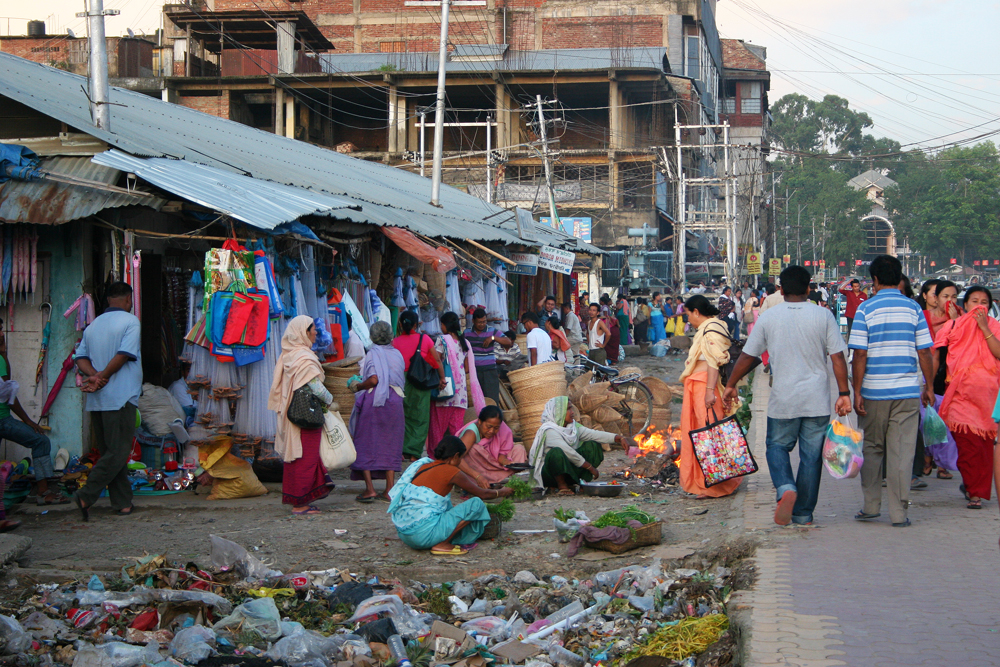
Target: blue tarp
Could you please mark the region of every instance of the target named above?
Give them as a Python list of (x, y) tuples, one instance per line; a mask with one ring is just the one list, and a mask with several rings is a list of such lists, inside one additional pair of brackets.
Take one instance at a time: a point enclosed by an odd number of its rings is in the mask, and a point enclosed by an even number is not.
[(4, 183), (11, 178), (28, 181), (42, 178), (42, 174), (35, 169), (39, 158), (35, 153), (24, 146), (0, 143), (0, 183)]

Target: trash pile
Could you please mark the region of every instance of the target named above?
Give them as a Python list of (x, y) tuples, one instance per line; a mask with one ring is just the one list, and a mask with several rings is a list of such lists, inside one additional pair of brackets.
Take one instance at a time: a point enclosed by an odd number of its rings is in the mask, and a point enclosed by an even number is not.
[(212, 568), (173, 563), (163, 556), (145, 556), (113, 578), (92, 577), (87, 585), (36, 585), (32, 594), (2, 603), (0, 619), (0, 655), (19, 665), (70, 665), (74, 667), (118, 667), (245, 664), (261, 667), (278, 663), (292, 667), (430, 667), (434, 666), (473, 667), (513, 664), (529, 667), (580, 667), (602, 665), (622, 667), (640, 656), (660, 656), (660, 665), (695, 665), (693, 657), (709, 648), (724, 653), (733, 649), (726, 608), (730, 595), (731, 570), (716, 564), (710, 571), (662, 568), (661, 560), (598, 573), (583, 581), (554, 576), (542, 581), (526, 569), (511, 577), (491, 573), (473, 580), (436, 584), (368, 579), (335, 569), (287, 574), (272, 570), (236, 543), (212, 535)]

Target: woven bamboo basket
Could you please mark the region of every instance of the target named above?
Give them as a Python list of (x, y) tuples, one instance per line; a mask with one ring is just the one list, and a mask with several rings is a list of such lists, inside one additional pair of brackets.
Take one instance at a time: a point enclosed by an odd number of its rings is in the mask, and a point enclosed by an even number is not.
[(673, 399), (673, 394), (670, 389), (669, 385), (659, 378), (652, 376), (645, 376), (640, 381), (649, 388), (653, 396), (653, 401), (654, 405), (669, 405)]
[(664, 407), (654, 406), (651, 415), (651, 425), (661, 428), (665, 428), (670, 426), (672, 421), (672, 410), (668, 407)]
[(555, 380), (565, 384), (565, 368), (563, 362), (550, 362), (527, 367), (512, 372), (507, 375), (512, 387), (515, 390), (522, 386)]
[(622, 418), (622, 415), (610, 407), (602, 406), (590, 413), (595, 422), (602, 423), (615, 422)]
[(519, 421), (519, 411), (516, 409), (512, 409), (510, 410), (503, 410), (503, 420), (507, 423)]
[(585, 389), (589, 384), (593, 376), (592, 372), (588, 371), (575, 379), (569, 384), (568, 391), (568, 395), (571, 401), (575, 402), (584, 392)]
[(559, 383), (552, 381), (547, 383), (527, 386), (514, 390), (515, 398), (518, 406), (540, 404), (543, 406), (549, 400), (553, 398), (566, 395), (566, 382)]
[(635, 366), (628, 366), (620, 369), (620, 376), (634, 375), (635, 374), (641, 375), (642, 371), (639, 367)]
[(583, 414), (590, 414), (606, 403), (611, 397), (610, 391), (602, 394), (596, 393), (583, 394), (574, 403)]
[(600, 394), (608, 392), (610, 389), (610, 382), (600, 382), (602, 383), (589, 384), (584, 388), (583, 393), (588, 394)]
[[(622, 419), (602, 423), (599, 430), (617, 435), (622, 435), (622, 430), (621, 425)], [(610, 446), (609, 447), (604, 451), (610, 451)]]
[(588, 415), (583, 415), (579, 420), (582, 425), (587, 428), (594, 428), (594, 422), (592, 418)]
[(351, 359), (346, 359), (326, 364), (323, 365), (324, 374), (328, 377), (338, 377), (349, 378), (360, 373), (360, 358), (355, 357)]
[(592, 542), (585, 541), (585, 545), (595, 549), (602, 550), (610, 553), (619, 554), (641, 547), (654, 545), (662, 543), (662, 521), (656, 521), (636, 529), (634, 533), (629, 540), (622, 544), (616, 544), (609, 540), (603, 540)]
[(503, 523), (496, 515), (492, 515), (489, 522), (486, 526), (480, 538), (484, 540), (492, 540), (499, 536)]

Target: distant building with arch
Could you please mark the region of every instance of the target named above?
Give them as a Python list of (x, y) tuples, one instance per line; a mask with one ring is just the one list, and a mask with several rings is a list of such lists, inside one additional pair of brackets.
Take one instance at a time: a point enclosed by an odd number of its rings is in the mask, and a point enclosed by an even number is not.
[(848, 184), (856, 190), (866, 192), (866, 196), (873, 204), (871, 211), (861, 218), (867, 239), (867, 249), (863, 257), (864, 261), (870, 261), (879, 255), (886, 254), (897, 256), (897, 243), (894, 225), (886, 208), (884, 194), (886, 189), (896, 186), (896, 182), (878, 170), (869, 170), (849, 180)]

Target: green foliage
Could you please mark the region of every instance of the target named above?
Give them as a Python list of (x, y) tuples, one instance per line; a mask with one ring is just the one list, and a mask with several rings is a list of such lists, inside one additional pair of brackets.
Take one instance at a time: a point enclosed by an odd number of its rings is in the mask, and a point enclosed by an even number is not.
[(487, 505), (487, 509), (489, 513), (497, 516), (503, 522), (511, 521), (515, 514), (515, 506), (513, 502), (510, 498), (505, 498), (503, 501), (497, 504)]
[(526, 500), (532, 498), (532, 485), (525, 481), (516, 477), (512, 477), (507, 480), (505, 487), (515, 490), (511, 497), (515, 500)]
[(428, 612), (444, 618), (451, 616), (451, 603), (448, 599), (450, 595), (450, 590), (444, 586), (430, 588), (422, 593), (418, 598)]
[(571, 510), (566, 510), (562, 507), (558, 507), (554, 512), (555, 518), (563, 522), (567, 522), (571, 519), (575, 518), (575, 512)]
[(654, 522), (657, 518), (640, 509), (635, 505), (628, 505), (618, 511), (611, 511), (604, 514), (595, 521), (591, 523), (592, 526), (600, 528), (609, 526), (622, 527), (627, 527), (627, 523), (633, 519), (644, 525)]
[(403, 69), (389, 63), (387, 63), (380, 66), (376, 71), (381, 72), (397, 72), (404, 71)]

